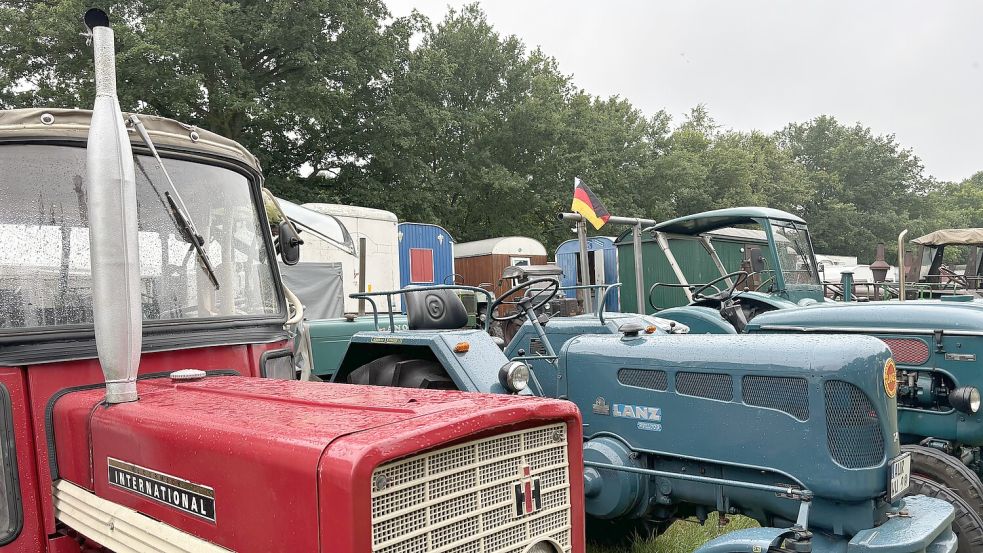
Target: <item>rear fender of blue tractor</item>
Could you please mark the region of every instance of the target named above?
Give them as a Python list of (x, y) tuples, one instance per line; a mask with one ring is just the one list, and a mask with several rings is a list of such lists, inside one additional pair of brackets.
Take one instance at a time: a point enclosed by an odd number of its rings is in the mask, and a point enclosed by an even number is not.
[[(886, 395), (882, 371), (890, 353), (881, 341), (864, 337), (824, 337), (790, 341), (781, 336), (701, 336), (670, 334), (655, 325), (656, 318), (626, 316), (601, 323), (594, 317), (553, 319), (545, 327), (548, 339), (559, 353), (557, 364), (532, 360), (534, 378), (522, 393), (568, 398), (579, 406), (585, 421), (585, 480), (587, 513), (600, 520), (664, 521), (716, 511), (751, 516), (766, 528), (730, 533), (704, 546), (704, 551), (782, 551), (776, 544), (817, 552), (955, 552), (952, 531), (953, 507), (944, 501), (921, 496), (886, 502), (892, 461), (900, 456), (894, 400)], [(442, 366), (457, 389), (507, 394), (498, 370), (512, 358), (536, 354), (525, 324), (505, 354), (485, 332), (471, 330), (366, 332), (355, 335), (335, 380), (342, 382), (360, 367), (387, 356), (420, 357)], [(624, 336), (616, 330), (630, 319), (645, 325), (638, 336)]]

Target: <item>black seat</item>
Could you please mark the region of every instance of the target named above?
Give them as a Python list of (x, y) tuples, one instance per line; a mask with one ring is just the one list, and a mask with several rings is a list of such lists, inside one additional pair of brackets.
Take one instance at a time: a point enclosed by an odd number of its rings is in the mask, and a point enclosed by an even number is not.
[(409, 330), (444, 330), (459, 329), (465, 327), (468, 322), (468, 316), (465, 306), (457, 294), (452, 290), (444, 289), (440, 290), (424, 290), (405, 293), (405, 297), (408, 326)]

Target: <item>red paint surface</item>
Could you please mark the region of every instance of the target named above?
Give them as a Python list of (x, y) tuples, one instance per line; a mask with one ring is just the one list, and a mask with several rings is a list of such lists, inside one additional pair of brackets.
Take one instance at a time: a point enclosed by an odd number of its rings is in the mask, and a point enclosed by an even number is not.
[[(139, 382), (140, 401), (106, 408), (101, 405), (102, 389), (70, 393), (58, 400), (55, 410), (55, 432), (59, 462), (64, 476), (110, 500), (138, 510), (181, 529), (241, 553), (252, 551), (316, 551), (353, 553), (370, 550), (370, 476), (375, 467), (387, 461), (460, 442), (555, 421), (564, 421), (568, 428), (574, 552), (584, 551), (583, 538), (581, 422), (575, 406), (566, 402), (509, 396), (293, 382), (237, 377), (210, 377), (198, 382), (176, 384), (165, 378)], [(108, 484), (106, 457), (112, 457), (215, 488), (216, 520), (214, 524)]]
[[(28, 448), (33, 449), (36, 484), (40, 486), (29, 492), (38, 496), (43, 535), (55, 534), (55, 521), (49, 484), (51, 480), (45, 426), (45, 411), (50, 398), (62, 389), (104, 383), (102, 371), (96, 358), (55, 363), (49, 363), (14, 369), (26, 376), (26, 389), (28, 400), (20, 405), (30, 405), (26, 415), (32, 427), (33, 440)], [(259, 376), (258, 361), (263, 352), (272, 349), (281, 349), (287, 346), (286, 341), (274, 343), (187, 349), (168, 352), (148, 353), (143, 355), (139, 370), (140, 374), (168, 372), (183, 368), (197, 368), (203, 370), (236, 370), (244, 376)], [(88, 464), (86, 459), (77, 459), (66, 463), (71, 467), (74, 463)], [(72, 447), (79, 447), (86, 439), (83, 432), (80, 443), (72, 443)], [(18, 456), (23, 449), (18, 441)], [(41, 551), (41, 549), (29, 549), (25, 551)], [(26, 472), (22, 465), (20, 473)]]
[(422, 248), (410, 248), (410, 281), (413, 283), (434, 283), (434, 273), (433, 250)]

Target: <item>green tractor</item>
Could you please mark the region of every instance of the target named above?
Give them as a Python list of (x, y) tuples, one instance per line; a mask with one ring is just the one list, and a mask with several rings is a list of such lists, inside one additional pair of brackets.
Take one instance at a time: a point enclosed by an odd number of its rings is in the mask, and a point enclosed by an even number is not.
[[(794, 215), (774, 209), (753, 207), (717, 210), (670, 220), (648, 228), (660, 250), (646, 254), (646, 271), (651, 275), (667, 269), (674, 278), (665, 278), (649, 287), (650, 304), (658, 315), (687, 325), (692, 333), (729, 334), (784, 334), (799, 340), (815, 340), (817, 336), (852, 334), (878, 337), (892, 349), (897, 376), (885, 372), (883, 378), (897, 400), (900, 441), (904, 450), (913, 453), (913, 472), (937, 479), (961, 494), (979, 512), (983, 512), (983, 486), (978, 475), (983, 474), (983, 416), (979, 392), (983, 385), (983, 303), (967, 295), (949, 295), (936, 299), (905, 301), (905, 288), (898, 300), (834, 302), (826, 299), (806, 222)], [(733, 271), (722, 261), (711, 233), (729, 227), (758, 230), (764, 241), (744, 247), (743, 267)], [(669, 242), (686, 240), (698, 243), (707, 258), (700, 263), (716, 266), (719, 274), (700, 283), (686, 274), (684, 267), (693, 265), (691, 261), (677, 259)], [(685, 293), (687, 305), (666, 308), (657, 301), (668, 290)], [(848, 282), (845, 297), (850, 299)]]

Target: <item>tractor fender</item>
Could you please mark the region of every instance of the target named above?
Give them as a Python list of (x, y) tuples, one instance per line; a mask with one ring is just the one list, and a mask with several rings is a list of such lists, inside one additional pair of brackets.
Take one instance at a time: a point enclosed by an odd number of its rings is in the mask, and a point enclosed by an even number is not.
[(687, 326), (690, 334), (738, 334), (733, 326), (723, 318), (717, 310), (712, 308), (699, 306), (684, 306), (666, 309), (658, 312), (658, 317), (675, 321)]
[(734, 531), (714, 539), (706, 543), (693, 553), (766, 553), (780, 546), (785, 538), (794, 534), (789, 528), (761, 527), (763, 528), (751, 528)]

